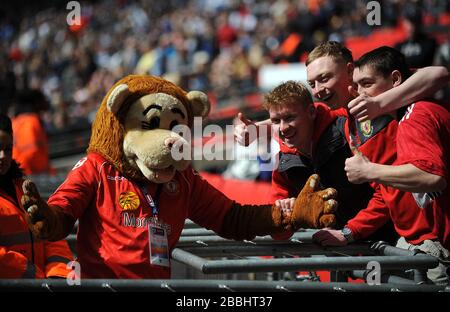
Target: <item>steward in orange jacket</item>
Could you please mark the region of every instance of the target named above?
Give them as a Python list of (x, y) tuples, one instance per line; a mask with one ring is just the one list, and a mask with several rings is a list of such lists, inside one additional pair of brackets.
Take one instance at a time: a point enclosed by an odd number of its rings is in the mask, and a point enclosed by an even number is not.
[(26, 219), (26, 213), (20, 202), (23, 194), (22, 187), (23, 180), (22, 178), (23, 174), (18, 165), (12, 158), (12, 134), (11, 123), (8, 117), (4, 115), (0, 115), (0, 278), (35, 278), (66, 277), (70, 271), (66, 268), (66, 264), (73, 260), (73, 256), (65, 240), (54, 242), (49, 242), (37, 240), (30, 231)]
[(15, 134), (13, 152), (13, 158), (16, 159), (26, 174), (49, 173), (49, 162), (48, 139), (39, 117), (38, 113), (24, 113), (26, 114), (21, 114), (13, 119), (13, 128)]
[(14, 134), (13, 157), (19, 164), (26, 174), (50, 173), (49, 158), (49, 148), (47, 135), (40, 119), (39, 112), (48, 110), (49, 104), (42, 92), (35, 90), (20, 91), (16, 100), (14, 112), (15, 116), (12, 121), (12, 125)]

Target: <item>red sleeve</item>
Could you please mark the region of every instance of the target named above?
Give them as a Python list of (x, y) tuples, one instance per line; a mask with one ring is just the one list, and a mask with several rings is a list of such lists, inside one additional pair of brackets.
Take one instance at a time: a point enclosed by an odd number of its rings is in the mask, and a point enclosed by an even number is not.
[[(289, 185), (289, 181), (285, 175), (281, 173), (276, 170), (272, 171), (272, 187), (271, 202), (273, 203), (279, 199), (285, 199), (291, 197), (293, 197), (289, 195), (293, 193)], [(290, 238), (294, 233), (288, 230), (287, 232), (276, 234), (271, 235), (273, 239), (278, 240), (286, 240)]]
[(186, 216), (199, 225), (218, 233), (220, 231), (224, 217), (234, 202), (211, 185), (193, 169), (186, 169), (186, 177), (190, 186), (190, 198), (188, 216)]
[(91, 203), (97, 191), (99, 178), (98, 175), (98, 170), (96, 167), (96, 163), (89, 157), (85, 157), (79, 161), (69, 173), (66, 179), (50, 197), (47, 204), (59, 206), (64, 212), (77, 219), (82, 215), (84, 211)]
[(281, 173), (276, 170), (275, 169), (272, 173), (272, 188), (271, 201), (273, 204), (276, 200), (283, 199), (291, 197), (290, 194), (294, 193), (293, 192), (290, 186), (290, 185), (289, 181), (285, 175)]
[(384, 201), (380, 191), (380, 187), (378, 184), (372, 198), (369, 202), (367, 207), (363, 209), (352, 219), (348, 221), (347, 226), (351, 229), (354, 239), (364, 239), (386, 223), (386, 222), (390, 220), (390, 216), (389, 209)]
[(445, 150), (443, 140), (450, 141), (448, 132), (450, 120), (446, 109), (436, 104), (420, 102), (419, 103), (410, 105), (399, 124), (397, 135), (397, 144), (398, 164), (411, 164), (429, 173), (445, 177), (448, 175), (447, 169), (446, 159), (449, 151)]

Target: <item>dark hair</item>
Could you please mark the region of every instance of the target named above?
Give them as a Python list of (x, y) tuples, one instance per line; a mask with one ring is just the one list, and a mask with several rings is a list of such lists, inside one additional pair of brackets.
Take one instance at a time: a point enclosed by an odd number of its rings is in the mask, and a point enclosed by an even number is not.
[[(5, 185), (6, 181), (10, 181), (11, 179), (22, 178), (24, 174), (18, 163), (13, 159), (12, 159), (10, 168), (6, 174), (2, 176), (0, 174), (0, 184), (3, 188)], [(4, 131), (13, 137), (12, 123), (10, 118), (6, 115), (2, 113), (0, 113), (0, 130)]]
[(6, 115), (2, 113), (0, 113), (0, 130), (2, 130), (6, 132), (12, 136), (13, 134), (11, 119)]
[(359, 67), (369, 66), (385, 77), (389, 76), (394, 70), (398, 70), (401, 73), (403, 81), (410, 77), (412, 73), (411, 72), (408, 66), (404, 55), (399, 51), (391, 47), (386, 46), (382, 46), (367, 53), (362, 56), (354, 63), (355, 67)]
[(409, 3), (405, 5), (403, 13), (404, 18), (417, 26), (418, 26), (422, 25), (423, 21), (422, 11), (420, 7), (417, 4), (413, 4)]
[(8, 181), (15, 179), (22, 178), (24, 177), (24, 173), (19, 164), (13, 159), (12, 159), (10, 167), (6, 174), (2, 176), (1, 174), (0, 177), (0, 187), (4, 187), (4, 186), (7, 180)]
[(23, 89), (25, 90), (18, 91), (15, 98), (14, 109), (14, 115), (16, 116), (23, 113), (35, 113), (48, 110), (51, 107), (46, 97), (40, 90), (34, 89)]

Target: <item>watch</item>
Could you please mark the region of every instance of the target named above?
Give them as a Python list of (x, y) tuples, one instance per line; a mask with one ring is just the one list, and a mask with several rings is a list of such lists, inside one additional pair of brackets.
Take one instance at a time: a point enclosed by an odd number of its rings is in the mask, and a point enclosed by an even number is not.
[(354, 242), (355, 238), (354, 240), (351, 229), (346, 226), (344, 226), (344, 227), (341, 231), (342, 234), (347, 241), (349, 243), (350, 243)]

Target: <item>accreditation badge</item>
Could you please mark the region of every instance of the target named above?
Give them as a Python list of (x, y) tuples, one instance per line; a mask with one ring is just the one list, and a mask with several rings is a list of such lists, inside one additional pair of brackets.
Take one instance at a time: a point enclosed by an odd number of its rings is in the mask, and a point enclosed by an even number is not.
[(155, 222), (150, 222), (148, 227), (149, 235), (149, 242), (150, 262), (152, 265), (156, 265), (168, 267), (170, 266), (169, 253), (169, 249), (167, 235), (167, 230), (161, 225)]

